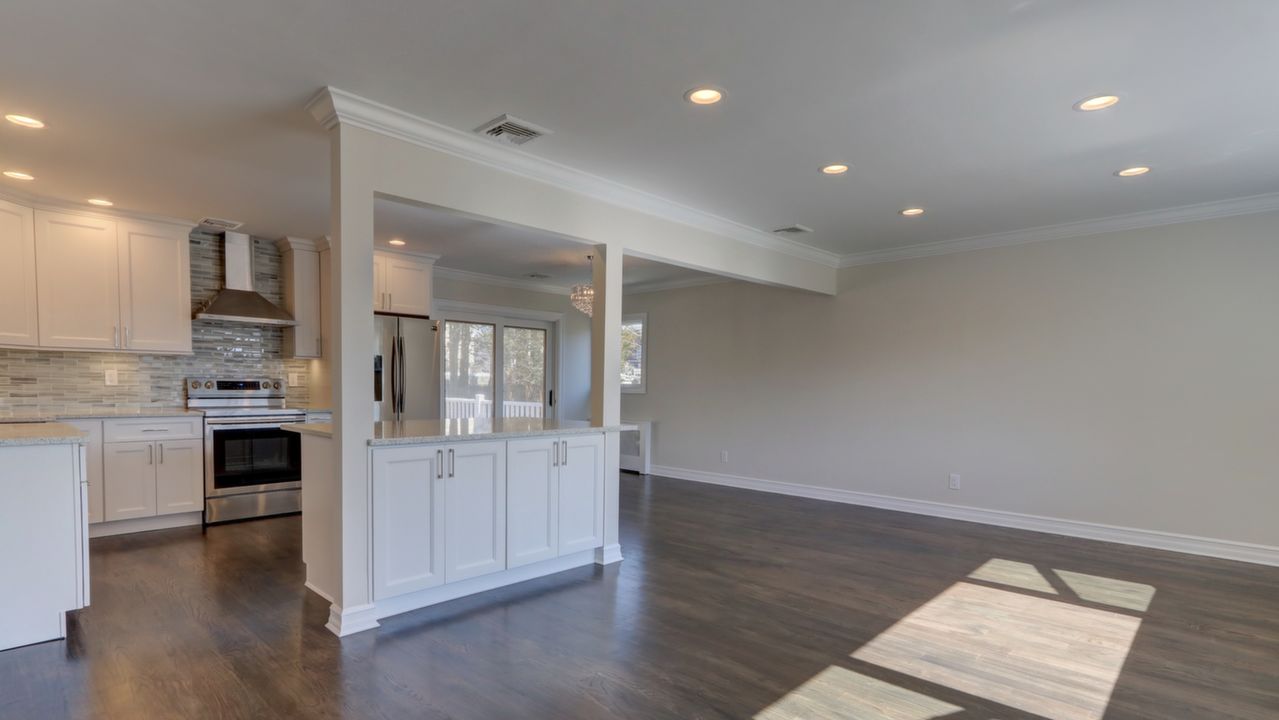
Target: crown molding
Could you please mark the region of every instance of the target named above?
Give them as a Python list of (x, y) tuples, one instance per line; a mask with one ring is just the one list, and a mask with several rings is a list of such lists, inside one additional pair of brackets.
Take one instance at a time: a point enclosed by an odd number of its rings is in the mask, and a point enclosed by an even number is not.
[(713, 277), (697, 277), (640, 283), (629, 286), (624, 286), (623, 295), (633, 295), (712, 285), (732, 282), (733, 278), (715, 276)]
[[(301, 251), (318, 252), (322, 249), (318, 239), (312, 239), (289, 236), (285, 236), (276, 241), (277, 248), (282, 252), (293, 251)], [(327, 250), (327, 241), (324, 247)]]
[(322, 126), (330, 130), (340, 124), (356, 127), (479, 163), (625, 208), (641, 212), (786, 255), (830, 267), (839, 267), (840, 255), (751, 227), (549, 160), (454, 129), (333, 87), (325, 87), (307, 103), (307, 109)]
[(435, 276), (457, 281), (491, 286), (517, 289), (566, 296), (571, 293), (571, 288), (527, 279), (518, 279), (437, 266), (434, 271)]
[(0, 192), (0, 200), (4, 200), (35, 209), (69, 213), (92, 217), (114, 219), (130, 219), (139, 221), (184, 227), (189, 231), (199, 226), (196, 222), (173, 217), (114, 208), (107, 209), (57, 198), (26, 193), (6, 188)]
[(882, 250), (848, 254), (841, 258), (839, 267), (850, 267), (1054, 240), (1085, 237), (1101, 234), (1273, 211), (1279, 211), (1279, 192), (1128, 214), (987, 235), (953, 239)]

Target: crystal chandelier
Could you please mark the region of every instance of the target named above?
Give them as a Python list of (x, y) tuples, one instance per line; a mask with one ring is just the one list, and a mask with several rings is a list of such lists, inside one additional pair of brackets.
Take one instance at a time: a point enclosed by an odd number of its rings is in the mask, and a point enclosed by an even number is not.
[[(590, 283), (573, 285), (570, 296), (571, 302), (575, 308), (589, 317), (593, 317), (594, 299), (594, 288)], [(588, 264), (593, 260), (593, 256), (587, 255)]]

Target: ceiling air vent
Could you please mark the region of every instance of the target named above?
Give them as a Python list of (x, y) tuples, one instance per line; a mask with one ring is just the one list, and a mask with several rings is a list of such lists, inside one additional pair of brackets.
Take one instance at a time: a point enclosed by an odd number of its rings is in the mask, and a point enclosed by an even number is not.
[(772, 232), (779, 234), (802, 234), (814, 232), (812, 228), (799, 224), (795, 224), (793, 225), (787, 226), (775, 229)]
[(550, 133), (551, 131), (507, 114), (503, 115), (477, 128), (476, 133), (513, 145), (522, 145)]
[(239, 229), (243, 224), (243, 222), (219, 218), (207, 217), (201, 219), (198, 224), (202, 227), (216, 231), (226, 231)]

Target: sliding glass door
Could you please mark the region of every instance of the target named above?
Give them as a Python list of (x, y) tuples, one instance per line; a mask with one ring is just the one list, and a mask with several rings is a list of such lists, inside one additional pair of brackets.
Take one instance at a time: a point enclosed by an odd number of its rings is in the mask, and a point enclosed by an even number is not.
[(553, 416), (553, 347), (554, 325), (550, 322), (493, 316), (447, 313), (442, 323), (442, 398), (441, 417), (448, 419), (508, 417), (541, 418)]

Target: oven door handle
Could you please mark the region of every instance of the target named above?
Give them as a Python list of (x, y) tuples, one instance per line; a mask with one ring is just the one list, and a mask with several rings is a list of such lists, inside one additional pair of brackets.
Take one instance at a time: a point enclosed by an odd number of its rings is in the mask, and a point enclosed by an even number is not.
[(282, 425), (302, 423), (305, 419), (305, 415), (300, 415), (295, 418), (239, 418), (234, 420), (230, 419), (206, 419), (205, 424), (210, 427), (216, 427), (224, 429), (248, 429), (277, 428)]

